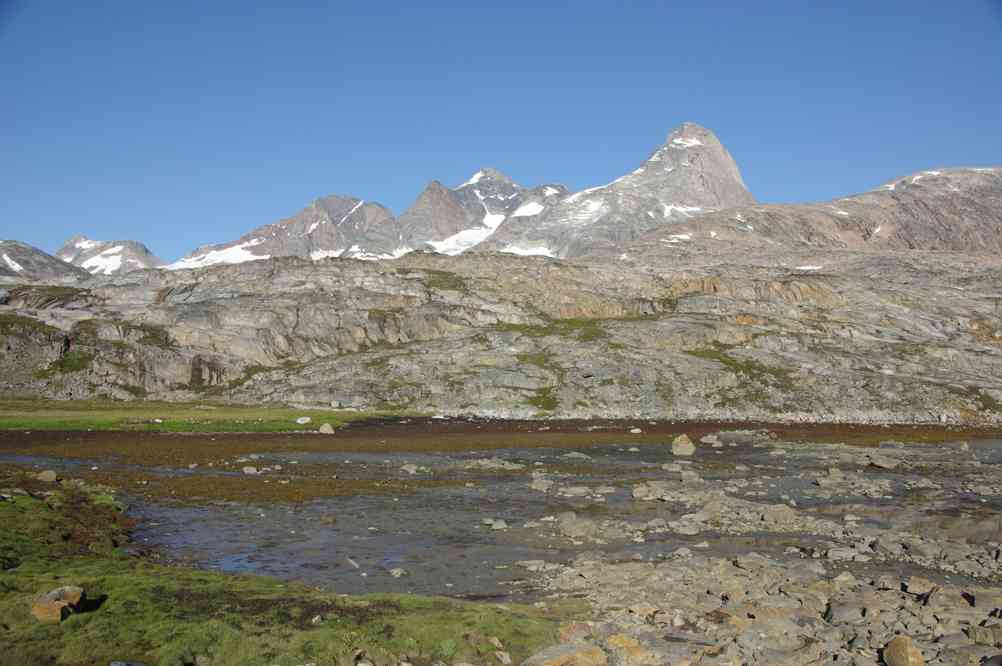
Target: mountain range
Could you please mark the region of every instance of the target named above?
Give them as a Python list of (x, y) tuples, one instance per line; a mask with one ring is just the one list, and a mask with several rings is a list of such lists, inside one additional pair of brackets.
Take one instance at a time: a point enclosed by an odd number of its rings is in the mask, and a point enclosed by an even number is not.
[(685, 123), (629, 173), (608, 184), (573, 193), (557, 183), (525, 187), (486, 167), (455, 188), (433, 181), (399, 218), (379, 204), (344, 195), (321, 198), (297, 214), (220, 245), (203, 247), (164, 267), (142, 244), (75, 237), (54, 257), (15, 240), (0, 243), (0, 397), (204, 400), (521, 418), (621, 418), (1002, 424), (1002, 167), (930, 169), (892, 180), (871, 191), (819, 203), (769, 204), (755, 201), (731, 156), (709, 130)]
[[(332, 257), (387, 261), (418, 250), (449, 255), (485, 251), (564, 258), (611, 255), (629, 257), (671, 248), (674, 253), (732, 252), (737, 246), (753, 248), (784, 247), (890, 248), (930, 250), (1002, 249), (1001, 168), (930, 169), (892, 181), (873, 191), (817, 204), (758, 204), (745, 185), (736, 162), (711, 130), (686, 122), (670, 132), (664, 143), (629, 173), (607, 184), (573, 192), (554, 182), (525, 188), (494, 168), (484, 168), (455, 188), (433, 180), (398, 218), (381, 204), (342, 194), (321, 197), (291, 217), (254, 229), (230, 242), (199, 247), (177, 261), (166, 265), (139, 241), (97, 241), (81, 236), (72, 237), (55, 256), (94, 275), (111, 275), (149, 268), (176, 270), (289, 256), (320, 260)], [(0, 266), (0, 277), (46, 279), (52, 277), (51, 270), (14, 271), (9, 263)], [(67, 271), (64, 278), (81, 277), (80, 273)]]

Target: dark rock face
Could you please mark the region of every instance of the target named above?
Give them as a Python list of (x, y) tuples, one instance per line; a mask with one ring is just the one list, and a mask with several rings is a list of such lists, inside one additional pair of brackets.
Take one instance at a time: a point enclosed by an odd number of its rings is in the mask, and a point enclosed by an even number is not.
[(157, 257), (144, 245), (136, 241), (96, 241), (83, 236), (74, 236), (68, 240), (56, 254), (57, 257), (92, 274), (99, 275), (110, 275), (162, 266), (164, 262)]
[(66, 281), (70, 282), (87, 277), (88, 273), (27, 244), (10, 240), (0, 241), (0, 278), (9, 281), (50, 281), (55, 282)]

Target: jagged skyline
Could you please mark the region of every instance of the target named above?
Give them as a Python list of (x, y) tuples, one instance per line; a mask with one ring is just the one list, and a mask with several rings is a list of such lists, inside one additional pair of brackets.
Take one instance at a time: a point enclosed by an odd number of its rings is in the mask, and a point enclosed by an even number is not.
[(377, 12), (342, 2), (336, 10), (307, 4), (252, 9), (218, 2), (211, 9), (180, 6), (79, 8), (54, 8), (24, 3), (6, 17), (0, 57), (10, 103), (0, 106), (0, 118), (12, 131), (0, 169), (9, 193), (0, 204), (5, 237), (20, 238), (53, 252), (75, 233), (103, 239), (139, 237), (170, 262), (200, 243), (220, 242), (289, 214), (304, 202), (333, 193), (378, 201), (399, 215), (431, 179), (455, 187), (482, 166), (495, 166), (525, 185), (556, 180), (574, 191), (605, 183), (637, 166), (635, 159), (680, 122), (692, 120), (715, 130), (742, 166), (749, 189), (760, 201), (816, 201), (874, 188), (888, 178), (925, 169), (998, 163), (1002, 142), (994, 119), (1002, 115), (999, 19), (990, 2), (954, 7), (850, 3), (838, 7), (762, 5), (736, 27), (722, 23), (719, 9), (576, 5), (572, 16), (565, 9), (459, 5)]

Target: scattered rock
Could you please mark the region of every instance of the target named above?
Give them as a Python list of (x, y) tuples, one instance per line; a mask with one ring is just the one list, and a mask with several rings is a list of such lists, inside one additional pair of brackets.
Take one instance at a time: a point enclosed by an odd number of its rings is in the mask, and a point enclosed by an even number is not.
[(924, 666), (925, 662), (921, 652), (914, 644), (911, 638), (907, 636), (902, 635), (894, 638), (885, 646), (882, 655), (884, 663), (888, 666)]
[(692, 456), (695, 452), (695, 446), (691, 440), (685, 433), (675, 438), (672, 443), (672, 454), (678, 456)]
[(246, 466), (242, 468), (243, 474), (248, 475), (257, 475), (261, 472), (256, 467), (252, 466)]
[(542, 650), (523, 662), (521, 666), (606, 666), (608, 662), (606, 655), (599, 647), (583, 643), (572, 643), (553, 646)]
[(503, 530), (509, 528), (508, 522), (502, 519), (492, 518), (484, 518), (481, 522), (485, 525), (490, 527), (493, 530)]
[(389, 574), (394, 578), (400, 578), (408, 574), (408, 573), (405, 569), (400, 567), (396, 567), (389, 570)]
[(868, 459), (869, 465), (878, 468), (878, 469), (891, 470), (895, 469), (898, 465), (898, 461), (892, 459), (887, 457), (874, 454), (869, 454)]
[(936, 586), (936, 584), (930, 580), (919, 576), (910, 576), (906, 582), (906, 589), (909, 593), (921, 596), (925, 595), (932, 591)]

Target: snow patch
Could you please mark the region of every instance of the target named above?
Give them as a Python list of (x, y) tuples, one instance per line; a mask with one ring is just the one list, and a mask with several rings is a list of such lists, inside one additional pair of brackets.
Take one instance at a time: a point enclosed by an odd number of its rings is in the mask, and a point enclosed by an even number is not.
[(709, 234), (711, 238), (717, 238), (718, 235), (716, 231), (710, 231)]
[(849, 216), (850, 214), (846, 211), (834, 208), (833, 207), (833, 211), (834, 211), (836, 215), (843, 216)]
[(546, 246), (530, 247), (523, 247), (510, 244), (500, 250), (500, 252), (522, 256), (543, 256), (555, 258), (555, 254)]
[(182, 259), (164, 267), (168, 270), (177, 270), (197, 268), (218, 264), (234, 264), (270, 258), (270, 255), (259, 255), (249, 252), (248, 248), (259, 245), (265, 241), (261, 238), (257, 238), (228, 248), (215, 250), (199, 255)]
[(22, 266), (12, 259), (5, 253), (3, 255), (3, 259), (12, 270), (17, 273), (21, 273), (25, 270)]
[(676, 212), (681, 213), (687, 217), (691, 217), (691, 214), (702, 211), (702, 207), (691, 206), (687, 206), (676, 204), (661, 204), (664, 210), (664, 214), (667, 218)]
[(537, 215), (545, 209), (545, 206), (537, 202), (529, 202), (519, 207), (512, 215), (512, 217), (528, 217)]
[(484, 204), (485, 215), (482, 222), (482, 227), (467, 229), (461, 231), (440, 241), (426, 241), (438, 253), (449, 255), (457, 255), (481, 243), (493, 234), (506, 218), (504, 214), (490, 213)]
[(337, 249), (335, 250), (319, 250), (311, 252), (310, 256), (311, 260), (316, 261), (328, 258), (334, 258), (339, 257), (346, 251), (343, 249)]
[(543, 191), (544, 196), (551, 196), (559, 194), (561, 192), (558, 189), (550, 186), (546, 186)]
[(665, 239), (660, 240), (662, 243), (671, 244), (675, 244), (679, 243), (683, 241), (688, 241), (692, 238), (691, 234), (674, 234)]
[(356, 244), (347, 250), (343, 256), (350, 258), (367, 261), (390, 260), (397, 259), (413, 251), (413, 249), (408, 247), (399, 247), (390, 253), (375, 254), (364, 250)]
[(91, 249), (99, 245), (99, 242), (84, 238), (76, 243), (75, 243), (74, 247), (81, 249)]
[(822, 269), (825, 267), (822, 265), (804, 265), (795, 267), (795, 270), (804, 271), (817, 271)]
[(482, 171), (478, 171), (469, 179), (460, 185), (458, 189), (466, 186), (473, 185), (479, 182), (485, 175)]
[(121, 268), (123, 258), (121, 256), (124, 246), (118, 245), (104, 250), (98, 254), (88, 259), (81, 264), (81, 267), (93, 274), (98, 274), (111, 275)]
[(350, 216), (364, 204), (364, 200), (360, 200), (349, 212), (344, 215), (338, 223), (339, 225), (345, 222), (349, 216)]
[(603, 185), (601, 186), (597, 186), (583, 190), (572, 195), (565, 200), (569, 203), (572, 203), (577, 201), (586, 195), (601, 189), (607, 187), (607, 185)]
[(684, 149), (704, 144), (701, 141), (695, 138), (689, 138), (677, 137), (672, 139), (670, 143), (672, 148), (680, 149)]

